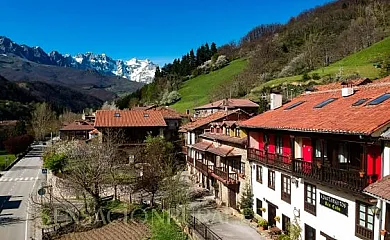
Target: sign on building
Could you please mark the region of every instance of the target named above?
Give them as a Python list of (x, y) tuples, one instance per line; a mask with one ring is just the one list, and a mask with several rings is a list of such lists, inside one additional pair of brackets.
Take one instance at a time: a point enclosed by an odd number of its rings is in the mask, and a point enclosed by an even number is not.
[(345, 202), (329, 196), (324, 194), (320, 193), (320, 204), (324, 206), (342, 214), (348, 216), (348, 203)]

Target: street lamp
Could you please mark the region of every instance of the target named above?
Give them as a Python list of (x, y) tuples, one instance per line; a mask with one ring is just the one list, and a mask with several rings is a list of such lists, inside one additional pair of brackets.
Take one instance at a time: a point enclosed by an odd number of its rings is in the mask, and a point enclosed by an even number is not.
[(369, 209), (372, 214), (377, 216), (378, 218), (381, 210), (381, 209), (375, 205), (374, 205), (370, 207), (369, 208)]

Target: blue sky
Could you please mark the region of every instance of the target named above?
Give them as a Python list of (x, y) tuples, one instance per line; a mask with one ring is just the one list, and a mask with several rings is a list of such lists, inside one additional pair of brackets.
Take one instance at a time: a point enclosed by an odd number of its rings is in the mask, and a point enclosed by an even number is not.
[(233, 40), (237, 40), (254, 27), (263, 23), (285, 22), (302, 11), (329, 2), (329, 0), (222, 0), (171, 0), (161, 1), (151, 0), (147, 1), (117, 0), (104, 1), (96, 0), (6, 0), (1, 4), (0, 25), (0, 34), (8, 37), (18, 43), (34, 46), (40, 46), (47, 52), (54, 50), (64, 53), (74, 54), (84, 52), (105, 53), (114, 58), (129, 59), (133, 57), (142, 58), (148, 58), (159, 64), (169, 62), (173, 59), (206, 42), (216, 42), (218, 46)]

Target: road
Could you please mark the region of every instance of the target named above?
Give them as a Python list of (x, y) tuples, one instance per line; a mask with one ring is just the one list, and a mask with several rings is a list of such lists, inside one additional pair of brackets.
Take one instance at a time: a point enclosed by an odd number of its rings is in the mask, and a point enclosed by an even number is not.
[(33, 146), (33, 150), (31, 151), (22, 159), (9, 170), (3, 173), (5, 174), (0, 179), (0, 239), (9, 240), (25, 240), (30, 239), (30, 221), (25, 221), (31, 217), (31, 214), (29, 201), (30, 199), (30, 194), (40, 186), (42, 177), (41, 170), (42, 163), (41, 158), (42, 150), (42, 146)]

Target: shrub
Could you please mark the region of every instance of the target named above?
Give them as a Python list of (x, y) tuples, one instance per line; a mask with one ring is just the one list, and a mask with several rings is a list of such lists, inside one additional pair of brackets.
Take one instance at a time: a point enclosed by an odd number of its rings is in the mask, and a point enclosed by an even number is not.
[(241, 198), (240, 207), (243, 211), (245, 218), (249, 219), (253, 218), (254, 214), (253, 209), (253, 195), (251, 189), (249, 185), (246, 185), (245, 191), (244, 192)]
[(304, 73), (302, 76), (302, 80), (305, 81), (312, 79), (311, 78), (309, 74), (308, 73)]
[(268, 221), (264, 219), (260, 219), (258, 222), (258, 224), (259, 226), (264, 227), (268, 226)]
[(18, 154), (23, 152), (27, 150), (28, 148), (32, 143), (34, 139), (31, 135), (21, 135), (23, 136), (18, 136), (10, 138), (4, 142), (5, 149), (6, 149), (8, 153), (14, 154)]
[(320, 80), (321, 78), (319, 74), (317, 73), (313, 73), (312, 75), (312, 79), (315, 80)]
[(67, 158), (65, 154), (61, 153), (48, 153), (43, 156), (43, 162), (44, 162), (43, 166), (53, 171), (54, 175), (55, 174), (59, 172), (62, 172), (66, 164)]

